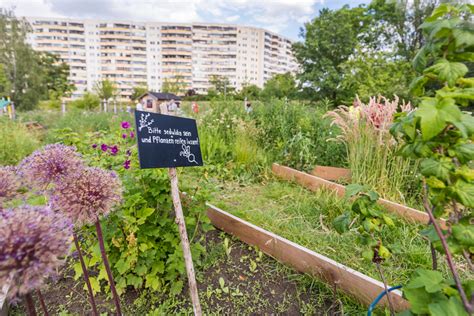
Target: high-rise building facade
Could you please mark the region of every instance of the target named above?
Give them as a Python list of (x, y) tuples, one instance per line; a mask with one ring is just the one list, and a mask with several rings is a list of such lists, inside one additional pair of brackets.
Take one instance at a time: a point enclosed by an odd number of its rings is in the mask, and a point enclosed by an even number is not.
[(239, 89), (248, 84), (254, 84), (260, 87), (275, 74), (290, 72), (294, 73), (297, 69), (297, 64), (291, 52), (292, 41), (279, 35), (260, 28), (224, 24), (202, 23), (179, 24), (152, 22), (135, 22), (41, 18), (26, 18), (32, 29), (27, 39), (35, 50), (54, 53), (70, 66), (70, 80), (77, 86), (71, 97), (76, 98), (82, 96), (85, 91), (93, 91), (96, 83), (106, 79), (114, 82), (122, 100), (130, 99), (134, 86), (145, 86), (154, 91), (159, 91), (166, 83), (177, 84), (184, 90), (193, 89), (198, 93), (204, 93), (212, 86), (210, 81), (213, 76), (226, 77), (230, 86)]

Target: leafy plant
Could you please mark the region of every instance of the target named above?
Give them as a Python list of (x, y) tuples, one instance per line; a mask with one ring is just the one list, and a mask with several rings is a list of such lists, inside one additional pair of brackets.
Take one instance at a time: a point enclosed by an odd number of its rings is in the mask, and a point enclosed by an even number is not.
[[(347, 186), (346, 191), (346, 197), (353, 199), (350, 211), (343, 214), (335, 218), (333, 222), (334, 228), (340, 233), (347, 232), (352, 226), (359, 232), (361, 241), (369, 248), (362, 253), (363, 257), (371, 261), (375, 264), (384, 284), (386, 293), (388, 293), (388, 288), (386, 280), (380, 264), (391, 256), (391, 251), (382, 243), (381, 232), (386, 226), (393, 228), (395, 225), (393, 219), (385, 214), (377, 203), (379, 196), (375, 191), (368, 190), (367, 187), (359, 184), (352, 184)], [(389, 295), (387, 296), (391, 311), (393, 312), (392, 302)]]
[[(412, 82), (413, 92), (423, 96), (419, 108), (414, 112), (402, 114), (390, 131), (399, 138), (402, 145), (401, 153), (405, 156), (421, 159), (419, 171), (423, 177), (424, 207), (430, 218), (429, 228), (422, 232), (430, 241), (435, 249), (445, 256), (453, 280), (445, 280), (437, 273), (428, 278), (429, 272), (421, 271), (410, 282), (404, 292), (412, 305), (411, 312), (415, 314), (452, 315), (466, 315), (474, 312), (473, 280), (462, 281), (459, 276), (459, 269), (455, 260), (455, 256), (463, 257), (472, 271), (474, 230), (472, 209), (474, 208), (474, 171), (472, 163), (474, 159), (474, 118), (470, 115), (462, 112), (459, 107), (467, 105), (474, 99), (474, 77), (465, 77), (468, 73), (468, 64), (473, 61), (474, 37), (472, 18), (474, 6), (441, 4), (421, 26), (426, 37), (426, 44), (420, 49), (413, 62), (416, 69), (423, 73)], [(447, 218), (447, 228), (443, 228), (437, 220), (442, 217)], [(433, 251), (433, 268), (437, 266), (436, 252)], [(438, 90), (430, 91), (433, 87)]]

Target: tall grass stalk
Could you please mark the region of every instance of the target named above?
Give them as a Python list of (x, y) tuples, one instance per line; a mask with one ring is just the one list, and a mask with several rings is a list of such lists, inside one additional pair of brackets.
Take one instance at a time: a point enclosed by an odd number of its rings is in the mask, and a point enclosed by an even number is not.
[(346, 146), (349, 167), (352, 173), (352, 182), (364, 184), (369, 186), (385, 198), (406, 204), (413, 204), (413, 200), (417, 194), (413, 190), (414, 185), (417, 180), (414, 172), (418, 166), (416, 161), (400, 157), (396, 154), (398, 147), (389, 132), (396, 111), (411, 111), (410, 104), (399, 104), (398, 97), (391, 101), (384, 98), (371, 98), (368, 104), (364, 104), (357, 99), (353, 107), (342, 106), (326, 115), (333, 119), (333, 123), (341, 128), (342, 133), (339, 138)]

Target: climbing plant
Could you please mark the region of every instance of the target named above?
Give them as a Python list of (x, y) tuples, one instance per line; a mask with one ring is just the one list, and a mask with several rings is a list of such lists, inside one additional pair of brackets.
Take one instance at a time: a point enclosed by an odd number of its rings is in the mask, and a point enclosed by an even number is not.
[[(445, 3), (436, 8), (420, 27), (423, 31), (426, 42), (413, 60), (414, 68), (421, 73), (411, 84), (412, 92), (421, 97), (419, 107), (411, 113), (401, 113), (390, 131), (402, 144), (400, 155), (420, 159), (420, 172), (423, 178), (423, 205), (430, 218), (429, 226), (420, 233), (429, 239), (432, 247), (433, 271), (419, 269), (402, 291), (412, 306), (407, 315), (466, 315), (474, 313), (474, 280), (462, 280), (459, 275), (459, 262), (466, 261), (469, 269), (473, 270), (474, 242), (474, 164), (474, 116), (461, 110), (474, 101), (474, 78), (467, 75), (474, 62), (474, 42), (473, 5), (456, 6)], [(450, 271), (450, 278), (445, 278), (437, 269), (437, 252), (445, 257)], [(446, 226), (441, 223), (440, 218), (446, 219)]]

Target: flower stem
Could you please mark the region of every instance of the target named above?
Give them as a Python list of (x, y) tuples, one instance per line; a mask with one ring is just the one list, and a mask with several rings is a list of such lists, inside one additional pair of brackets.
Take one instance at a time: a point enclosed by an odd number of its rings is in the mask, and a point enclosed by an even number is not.
[(25, 295), (25, 300), (28, 313), (29, 316), (35, 316), (37, 315), (35, 307), (34, 302), (30, 293), (29, 293)]
[(82, 252), (78, 241), (77, 234), (73, 231), (73, 235), (75, 246), (77, 250), (83, 273), (83, 277), (85, 282), (86, 283), (89, 295), (89, 299), (92, 307), (93, 313), (94, 316), (98, 316), (98, 313), (93, 292), (89, 277), (89, 274), (83, 258)]
[(100, 249), (103, 262), (106, 269), (107, 274), (111, 290), (116, 308), (117, 315), (120, 316), (122, 315), (119, 296), (118, 296), (115, 285), (112, 272), (111, 271), (105, 248), (102, 231), (99, 219), (97, 219), (95, 224), (97, 233), (97, 237), (99, 242)]
[(39, 301), (43, 311), (43, 313), (45, 316), (49, 316), (49, 314), (45, 303), (44, 298), (40, 290), (38, 288), (37, 293), (37, 295), (39, 299)]

